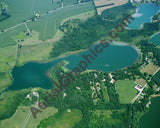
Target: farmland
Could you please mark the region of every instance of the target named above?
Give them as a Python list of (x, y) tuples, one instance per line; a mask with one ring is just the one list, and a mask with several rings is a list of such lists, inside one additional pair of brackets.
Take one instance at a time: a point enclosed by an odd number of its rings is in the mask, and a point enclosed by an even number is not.
[(91, 2), (88, 2), (88, 3), (71, 6), (67, 6), (62, 9), (62, 8), (54, 12), (57, 12), (55, 13), (51, 13), (42, 17), (40, 21), (34, 22), (29, 22), (28, 24), (29, 28), (30, 28), (36, 31), (40, 32), (39, 40), (40, 38), (40, 40), (44, 40), (48, 39), (53, 38), (53, 37), (56, 33), (63, 20), (64, 19), (65, 19), (72, 16), (80, 14), (85, 12), (92, 11), (94, 9)]
[(153, 82), (154, 80), (156, 84), (160, 86), (160, 69), (153, 77)]
[[(12, 45), (14, 45), (17, 43), (10, 37), (17, 35), (22, 32), (27, 30), (23, 22), (24, 21), (28, 20), (26, 23), (28, 29), (37, 31), (38, 33), (39, 31), (39, 38), (40, 40), (44, 40), (52, 38), (56, 33), (59, 27), (59, 26), (63, 20), (69, 17), (83, 13), (94, 10), (92, 3), (93, 2), (90, 2), (86, 3), (78, 4), (65, 6), (62, 8), (58, 8), (57, 10), (53, 10), (54, 9), (50, 7), (46, 9), (44, 9), (46, 5), (44, 3), (44, 7), (41, 10), (39, 6), (40, 13), (38, 10), (37, 13), (42, 14), (41, 18), (40, 19), (35, 21), (29, 20), (27, 19), (33, 18), (35, 14), (33, 15), (30, 10), (30, 8), (27, 8), (29, 9), (24, 11), (26, 12), (20, 11), (18, 12), (20, 4), (13, 5), (8, 3), (8, 5), (11, 9), (8, 13), (11, 13), (13, 16), (1, 22), (0, 21), (0, 26), (2, 26), (0, 29), (0, 30), (4, 30), (4, 32), (1, 32), (0, 35), (0, 47), (4, 47)], [(15, 9), (13, 12), (12, 7), (13, 6), (14, 6), (18, 8), (17, 13)], [(11, 27), (13, 27), (12, 29), (7, 29)], [(25, 14), (27, 12), (30, 14)], [(13, 18), (17, 20), (15, 20), (11, 19)], [(49, 12), (49, 10), (52, 10), (52, 11)], [(19, 24), (16, 27), (15, 25)], [(36, 11), (36, 6), (35, 9)], [(41, 7), (42, 8), (42, 4)]]
[(129, 1), (127, 0), (94, 0), (95, 4), (96, 8), (97, 6), (97, 11), (100, 16), (102, 12), (107, 9), (112, 8), (116, 6), (119, 6), (127, 3)]
[(143, 73), (147, 72), (149, 74), (154, 74), (154, 73), (159, 67), (155, 65), (152, 64), (154, 63), (149, 63), (149, 64), (145, 66), (145, 67), (141, 69), (142, 74)]

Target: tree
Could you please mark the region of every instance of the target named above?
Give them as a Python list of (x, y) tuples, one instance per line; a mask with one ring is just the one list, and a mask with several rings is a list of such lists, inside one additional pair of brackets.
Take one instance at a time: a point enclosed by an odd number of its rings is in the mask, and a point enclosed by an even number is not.
[(0, 14), (2, 15), (7, 13), (8, 5), (4, 2), (0, 2)]

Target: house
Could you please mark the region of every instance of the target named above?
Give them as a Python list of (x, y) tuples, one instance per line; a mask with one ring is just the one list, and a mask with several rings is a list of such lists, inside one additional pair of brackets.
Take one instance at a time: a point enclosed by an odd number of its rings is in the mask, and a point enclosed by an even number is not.
[(135, 86), (135, 89), (139, 90), (137, 91), (142, 91), (143, 89), (142, 90), (142, 85), (138, 84)]

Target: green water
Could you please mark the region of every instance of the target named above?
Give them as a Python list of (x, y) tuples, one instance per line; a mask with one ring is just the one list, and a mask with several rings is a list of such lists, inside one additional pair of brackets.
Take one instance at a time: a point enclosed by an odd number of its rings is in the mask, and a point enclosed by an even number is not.
[[(39, 63), (33, 62), (27, 63), (21, 67), (15, 67), (13, 70), (12, 75), (14, 80), (12, 86), (11, 84), (10, 89), (15, 90), (17, 90), (32, 87), (39, 87), (47, 89), (52, 88), (52, 83), (50, 79), (48, 78), (46, 74), (48, 70), (62, 60), (70, 61), (69, 62), (69, 63), (66, 67), (70, 69), (71, 70), (78, 65), (80, 61), (84, 60), (85, 59), (81, 56), (84, 55), (91, 54), (89, 50), (87, 50), (80, 53), (73, 55), (68, 56), (63, 58), (58, 59), (54, 61), (46, 63)], [(98, 57), (94, 57), (94, 60), (91, 61), (91, 64), (88, 63), (88, 65), (87, 69), (93, 69), (103, 71), (114, 71), (124, 67), (132, 65), (137, 60), (139, 55), (135, 49), (129, 46), (122, 46), (114, 45), (110, 45), (106, 48), (105, 48), (103, 52), (99, 54), (98, 55), (97, 53)], [(92, 48), (93, 50), (95, 46), (92, 46)]]
[(154, 35), (150, 40), (150, 41), (156, 45), (160, 46), (160, 33), (158, 33)]
[(151, 103), (150, 107), (149, 112), (148, 112), (143, 116), (140, 118), (140, 121), (139, 128), (160, 128), (160, 97), (156, 97), (151, 99)]

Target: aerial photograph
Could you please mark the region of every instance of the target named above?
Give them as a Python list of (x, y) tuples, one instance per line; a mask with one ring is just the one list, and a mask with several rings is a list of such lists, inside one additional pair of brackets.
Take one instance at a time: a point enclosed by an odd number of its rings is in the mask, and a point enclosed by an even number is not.
[(0, 128), (160, 128), (160, 0), (0, 0)]

